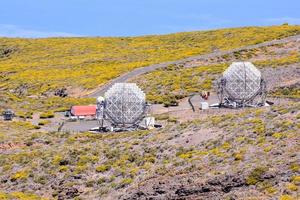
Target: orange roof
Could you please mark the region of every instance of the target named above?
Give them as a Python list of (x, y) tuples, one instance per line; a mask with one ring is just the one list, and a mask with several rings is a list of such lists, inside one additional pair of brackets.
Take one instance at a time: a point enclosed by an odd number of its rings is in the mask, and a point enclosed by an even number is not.
[(93, 105), (89, 106), (72, 106), (71, 110), (71, 114), (75, 116), (89, 116), (96, 115), (96, 105)]

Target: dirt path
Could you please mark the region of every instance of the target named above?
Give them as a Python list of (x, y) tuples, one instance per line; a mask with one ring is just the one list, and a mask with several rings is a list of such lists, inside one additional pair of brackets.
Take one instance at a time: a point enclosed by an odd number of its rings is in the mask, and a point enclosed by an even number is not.
[(87, 95), (87, 97), (94, 97), (103, 96), (104, 94), (114, 83), (127, 82), (128, 80), (140, 75), (153, 71), (157, 69), (166, 67), (172, 64), (184, 64), (188, 62), (195, 61), (202, 59), (207, 59), (218, 56), (222, 56), (225, 55), (244, 50), (248, 50), (253, 49), (279, 44), (282, 44), (293, 41), (300, 41), (300, 35), (298, 35), (289, 37), (283, 39), (270, 41), (254, 45), (252, 45), (235, 49), (226, 51), (215, 52), (203, 55), (200, 55), (187, 58), (175, 61), (166, 62), (143, 67), (135, 69), (130, 72), (123, 74), (104, 85), (100, 87), (90, 94)]

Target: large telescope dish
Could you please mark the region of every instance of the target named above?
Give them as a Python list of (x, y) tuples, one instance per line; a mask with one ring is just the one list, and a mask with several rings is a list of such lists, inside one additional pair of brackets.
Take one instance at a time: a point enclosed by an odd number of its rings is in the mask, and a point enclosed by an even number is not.
[(132, 125), (136, 124), (143, 119), (146, 112), (146, 96), (144, 92), (134, 83), (116, 83), (106, 92), (104, 96), (105, 102), (105, 114), (114, 124), (119, 125)]
[[(262, 77), (261, 73), (252, 63), (248, 62), (234, 62), (225, 70), (222, 77), (218, 82), (218, 92), (220, 100), (220, 104), (226, 106), (233, 107), (256, 106), (260, 105), (264, 105), (265, 98), (266, 94), (266, 84)], [(254, 100), (259, 96), (261, 97), (261, 101), (257, 103)]]

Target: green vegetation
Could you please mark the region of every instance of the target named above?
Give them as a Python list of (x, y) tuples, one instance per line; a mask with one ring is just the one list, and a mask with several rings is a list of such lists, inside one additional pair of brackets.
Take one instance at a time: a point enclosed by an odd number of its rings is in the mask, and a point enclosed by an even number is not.
[(298, 189), (298, 188), (295, 184), (291, 183), (290, 182), (287, 186), (287, 189), (293, 191), (297, 191)]
[(0, 191), (0, 200), (15, 200), (13, 199), (22, 200), (46, 200), (46, 198), (42, 198), (34, 194), (21, 192), (4, 193)]
[[(210, 52), (217, 49), (229, 49), (300, 33), (299, 26), (277, 26), (279, 27), (257, 28), (227, 29), (216, 31), (184, 33), (162, 36), (152, 36), (133, 38), (63, 38), (41, 39), (12, 39), (2, 38), (0, 49), (12, 49), (8, 55), (0, 55), (0, 71), (1, 109), (8, 105), (19, 110), (17, 114), (23, 121), (0, 122), (0, 188), (5, 192), (0, 192), (0, 199), (43, 199), (31, 193), (33, 192), (57, 199), (84, 199), (103, 198), (107, 195), (122, 193), (123, 188), (129, 189), (146, 184), (148, 180), (154, 181), (161, 176), (165, 178), (177, 176), (188, 176), (188, 182), (192, 183), (196, 178), (204, 181), (229, 176), (236, 176), (243, 186), (235, 191), (246, 189), (250, 184), (253, 191), (257, 190), (271, 196), (276, 195), (287, 198), (282, 191), (288, 191), (288, 198), (294, 197), (300, 183), (299, 166), (296, 159), (298, 134), (300, 120), (299, 103), (291, 103), (264, 109), (247, 109), (227, 114), (217, 113), (197, 120), (182, 122), (180, 116), (173, 117), (172, 113), (158, 115), (157, 119), (164, 125), (162, 129), (116, 133), (95, 134), (91, 133), (47, 132), (39, 127), (50, 123), (56, 112), (67, 110), (73, 104), (87, 104), (94, 103), (95, 99), (69, 97), (63, 98), (53, 96), (53, 90), (66, 86), (71, 91), (78, 89), (82, 92), (86, 92), (131, 69), (150, 64)], [(167, 106), (176, 105), (177, 100), (194, 92), (211, 89), (214, 80), (228, 65), (224, 63), (187, 69), (182, 66), (170, 66), (142, 76), (139, 82), (145, 90), (150, 100), (163, 103)], [(41, 114), (36, 126), (25, 120), (32, 118), (37, 111)], [(213, 133), (213, 137), (204, 138), (206, 133)], [(276, 172), (276, 177), (272, 178), (272, 172)]]
[(122, 180), (121, 183), (120, 187), (124, 187), (131, 184), (133, 181), (131, 178), (126, 178)]
[(300, 183), (300, 176), (294, 176), (292, 179), (293, 182), (297, 185), (299, 185)]
[(280, 198), (280, 200), (294, 200), (294, 198), (292, 196), (288, 195), (282, 195)]
[(11, 181), (24, 180), (26, 180), (29, 176), (29, 174), (27, 170), (22, 170), (17, 172), (11, 176)]
[(22, 127), (26, 129), (32, 130), (35, 129), (40, 129), (40, 127), (32, 124), (32, 123), (29, 122), (17, 121), (12, 123), (14, 128)]
[(271, 95), (277, 97), (282, 97), (289, 98), (300, 99), (300, 84), (295, 84), (297, 85), (293, 85), (288, 87), (277, 88), (275, 91), (271, 92)]
[(267, 168), (263, 167), (259, 167), (255, 169), (254, 169), (247, 178), (246, 181), (247, 184), (250, 185), (254, 185), (259, 182), (262, 181), (263, 181), (262, 176), (267, 170)]
[(43, 126), (48, 124), (52, 122), (49, 120), (40, 120), (38, 123), (39, 126)]
[(254, 62), (255, 65), (261, 68), (266, 67), (272, 67), (274, 68), (280, 66), (284, 66), (296, 63), (300, 63), (300, 56), (299, 52), (292, 52), (288, 55), (280, 58), (275, 58), (259, 61)]
[(107, 171), (111, 168), (109, 165), (100, 165), (102, 166), (97, 166), (96, 169), (97, 172), (102, 172), (100, 173)]
[(292, 163), (290, 166), (291, 170), (295, 172), (296, 172), (300, 171), (300, 165), (296, 163)]
[(25, 119), (32, 119), (33, 112), (17, 112), (16, 115), (18, 117)]
[(244, 159), (244, 157), (242, 153), (234, 153), (233, 156), (235, 160), (239, 161)]
[[(16, 98), (16, 96), (12, 94), (7, 95), (9, 96), (4, 96), (2, 97), (4, 98), (0, 100), (0, 108), (1, 110), (1, 106), (6, 107), (3, 105), (9, 105), (9, 107), (13, 109), (18, 111), (16, 114), (22, 118), (26, 118), (28, 119), (32, 118), (33, 111), (34, 112), (61, 112), (69, 110), (72, 105), (88, 105), (96, 103), (94, 98), (78, 98), (68, 97), (64, 98), (58, 97), (47, 97), (49, 98), (41, 97), (35, 97), (37, 98), (28, 97)], [(6, 103), (5, 104), (1, 105), (1, 100), (2, 100)], [(0, 98), (2, 96), (1, 95), (5, 95), (5, 93), (0, 93)], [(8, 98), (6, 97), (11, 96)]]
[(284, 134), (282, 133), (274, 133), (272, 136), (277, 139), (282, 139), (284, 136)]
[(227, 68), (227, 64), (218, 64), (218, 65), (195, 67), (197, 68), (185, 68), (182, 66), (170, 66), (164, 69), (157, 70), (142, 76), (133, 81), (138, 83), (143, 89), (146, 92), (148, 100), (155, 103), (163, 103), (167, 106), (172, 105), (176, 105), (177, 101), (178, 100), (189, 95), (189, 94), (199, 92), (203, 90), (212, 90), (212, 80), (219, 76), (220, 73)]
[[(177, 66), (171, 65), (166, 68), (157, 70), (141, 76), (131, 81), (133, 82), (137, 82), (147, 94), (147, 99), (154, 103), (162, 103), (167, 106), (174, 105), (178, 105), (178, 100), (188, 96), (193, 93), (204, 91), (209, 91), (213, 89), (213, 81), (217, 79), (220, 75), (231, 63), (222, 63), (220, 64), (213, 64), (202, 66), (195, 67), (191, 68), (186, 68), (183, 66)], [(286, 65), (296, 63), (300, 63), (300, 54), (296, 53), (282, 58), (276, 59), (270, 59), (253, 62), (255, 63), (253, 64), (260, 68), (267, 67), (282, 67)], [(300, 94), (299, 85), (291, 88), (280, 88), (273, 92), (272, 93), (273, 96), (285, 97), (294, 98), (300, 98)]]
[[(115, 38), (66, 38), (32, 39), (0, 38), (1, 45), (0, 52), (9, 52), (0, 57), (0, 78), (1, 98), (3, 102), (10, 102), (20, 109), (26, 110), (33, 109), (51, 110), (68, 108), (73, 100), (63, 98), (51, 99), (49, 103), (49, 95), (51, 97), (56, 89), (62, 88), (66, 88), (72, 93), (86, 93), (88, 90), (93, 89), (122, 74), (136, 68), (151, 64), (163, 62), (211, 52), (215, 50), (227, 50), (243, 46), (261, 43), (262, 42), (282, 38), (300, 33), (300, 26), (295, 26), (281, 25), (283, 26), (261, 27), (249, 27), (196, 32), (182, 33), (158, 36), (131, 37)], [(210, 87), (211, 80), (201, 80), (204, 88)], [(68, 102), (61, 106), (59, 106), (51, 100), (58, 100), (59, 103)], [(187, 87), (193, 92), (193, 87)]]
[(52, 117), (54, 117), (54, 113), (50, 111), (46, 112), (40, 114), (40, 119), (54, 118)]
[[(226, 173), (235, 174), (243, 173), (245, 183), (258, 190), (274, 195), (283, 190), (277, 187), (283, 187), (294, 195), (297, 191), (300, 180), (298, 174), (299, 166), (294, 155), (297, 151), (294, 140), (298, 133), (297, 124), (300, 120), (299, 115), (299, 103), (290, 103), (284, 107), (284, 113), (281, 106), (275, 106), (270, 109), (249, 109), (243, 110), (239, 113), (218, 114), (199, 120), (184, 122), (169, 123), (164, 128), (147, 131), (137, 131), (133, 132), (97, 134), (87, 133), (49, 132), (34, 129), (26, 122), (0, 122), (0, 137), (3, 144), (14, 144), (12, 145), (1, 146), (2, 154), (0, 154), (0, 187), (7, 191), (9, 187), (17, 183), (23, 192), (31, 192), (30, 188), (35, 187), (41, 188), (41, 192), (54, 197), (67, 198), (60, 188), (70, 192), (74, 186), (80, 185), (80, 192), (87, 191), (83, 193), (75, 193), (85, 199), (98, 194), (101, 198), (126, 188), (147, 181), (149, 177), (168, 176), (172, 177), (176, 174), (189, 174), (194, 173), (205, 174), (209, 177)], [(186, 143), (186, 139), (180, 137), (192, 135), (196, 132), (201, 132), (209, 128), (213, 132), (223, 131), (220, 135), (205, 141), (193, 141), (194, 145)], [(265, 179), (272, 170), (279, 171), (289, 171), (285, 178), (290, 181), (285, 184), (279, 180), (279, 185), (272, 182), (273, 178)], [(166, 123), (173, 116), (160, 115), (161, 122)], [(59, 188), (50, 189), (54, 180), (62, 184)], [(258, 134), (253, 131), (264, 124), (264, 131)], [(279, 145), (282, 152), (274, 157), (273, 153)], [(286, 137), (277, 137), (275, 133), (280, 133)], [(289, 116), (289, 120), (283, 120), (284, 116)], [(287, 158), (292, 159), (287, 163)]]

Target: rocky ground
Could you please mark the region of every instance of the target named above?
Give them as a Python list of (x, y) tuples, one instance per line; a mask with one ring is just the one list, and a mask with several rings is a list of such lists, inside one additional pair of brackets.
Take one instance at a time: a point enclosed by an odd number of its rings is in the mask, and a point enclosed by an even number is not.
[[(259, 199), (285, 200), (300, 199), (300, 135), (299, 70), (299, 63), (290, 63), (279, 67), (265, 66), (261, 70), (268, 83), (269, 100), (275, 103), (272, 107), (239, 109), (211, 109), (207, 111), (199, 111), (200, 96), (191, 98), (197, 108), (193, 113), (187, 98), (182, 99), (177, 107), (165, 107), (161, 105), (154, 105), (151, 111), (163, 128), (151, 130), (119, 133), (94, 134), (86, 132), (73, 132), (66, 129), (62, 132), (56, 131), (64, 117), (60, 114), (39, 124), (41, 120), (37, 114), (33, 114), (31, 119), (24, 120), (20, 118), (11, 122), (0, 121), (0, 199), (138, 199), (246, 199), (250, 200)], [(254, 46), (251, 51), (242, 49), (224, 54), (216, 53), (214, 57), (197, 57), (198, 59), (184, 60), (185, 68), (201, 65), (248, 59), (255, 61), (264, 61), (275, 57), (281, 59), (294, 52), (299, 53), (300, 44), (297, 38), (292, 41), (286, 40), (282, 43)], [(218, 103), (217, 95), (213, 91), (208, 103)], [(76, 126), (81, 127), (80, 122), (76, 122)]]
[(86, 133), (59, 133), (36, 130), (28, 124), (22, 124), (18, 122), (1, 123), (0, 188), (6, 192), (0, 193), (0, 197), (7, 198), (14, 197), (17, 190), (27, 197), (31, 193), (50, 199), (183, 199), (299, 199), (299, 164), (300, 104), (291, 100), (275, 106), (257, 109), (232, 110), (207, 114), (202, 117), (183, 121), (173, 115), (163, 114), (156, 117), (165, 128), (155, 130), (125, 133), (90, 134)]
[[(166, 169), (162, 175), (157, 175), (147, 180), (140, 182), (126, 190), (127, 194), (122, 195), (122, 199), (277, 199), (281, 196), (286, 195), (290, 196), (290, 200), (299, 198), (299, 183), (297, 184), (295, 180), (299, 175), (299, 169), (295, 169), (295, 165), (299, 167), (299, 138), (299, 104), (297, 103), (290, 107), (276, 107), (257, 110), (252, 109), (240, 112), (239, 114), (230, 114), (218, 116), (212, 116), (195, 124), (191, 125), (183, 131), (179, 131), (175, 137), (168, 140), (168, 144), (184, 147), (182, 151), (177, 152), (178, 163), (177, 166), (186, 166), (177, 171), (173, 168)], [(208, 136), (203, 138), (195, 136), (200, 133)], [(291, 123), (296, 123), (293, 129)], [(192, 131), (187, 131), (187, 129), (192, 129)], [(182, 163), (180, 158), (184, 158)]]

